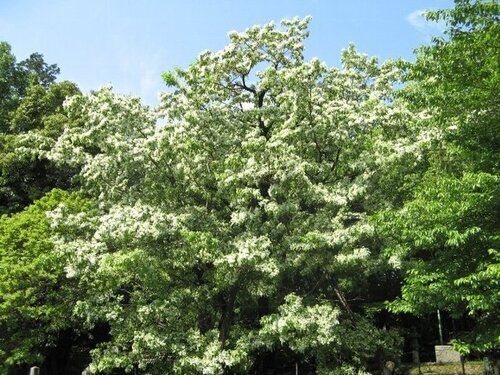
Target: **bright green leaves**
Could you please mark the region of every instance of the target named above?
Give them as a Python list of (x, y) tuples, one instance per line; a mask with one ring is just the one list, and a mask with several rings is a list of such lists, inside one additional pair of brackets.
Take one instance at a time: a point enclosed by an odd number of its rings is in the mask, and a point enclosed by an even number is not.
[(58, 332), (71, 326), (73, 321), (72, 312), (69, 308), (78, 298), (74, 283), (65, 278), (64, 266), (67, 258), (64, 254), (55, 251), (50, 223), (46, 213), (62, 204), (69, 210), (85, 210), (87, 204), (79, 195), (55, 190), (21, 212), (9, 217), (3, 215), (0, 219), (0, 324), (2, 332), (0, 343), (3, 351), (1, 359), (8, 365), (28, 361), (39, 361), (48, 346), (54, 345)]
[(174, 86), (178, 85), (178, 82), (173, 72), (165, 72), (162, 74), (162, 78), (167, 86)]
[(498, 24), (499, 4), (495, 1), (479, 1), (459, 0), (453, 9), (428, 13), (428, 17), (434, 20), (444, 20), (447, 26), (445, 32), (450, 39), (436, 39), (432, 45), (422, 47), (417, 50), (417, 62), (409, 71), (408, 79), (409, 84), (405, 91), (412, 98), (412, 102), (419, 108), (428, 108), (433, 114), (436, 125), (443, 128), (454, 127), (455, 131), (450, 135), (450, 139), (460, 151), (459, 158), (467, 163), (469, 169), (493, 172), (499, 163), (498, 152), (491, 152), (498, 149), (498, 134), (500, 133), (498, 123), (499, 113), (498, 90), (500, 78), (498, 43), (493, 41), (500, 39), (500, 28)]
[[(408, 261), (403, 267), (407, 270), (401, 298), (390, 305), (393, 310), (421, 314), (428, 313), (438, 308), (446, 310), (454, 317), (470, 315), (478, 325), (470, 334), (457, 338), (458, 347), (464, 354), (474, 350), (484, 351), (498, 346), (500, 338), (497, 312), (500, 308), (498, 289), (498, 256), (499, 236), (498, 139), (498, 43), (492, 43), (499, 38), (498, 16), (499, 6), (496, 1), (475, 1), (459, 0), (453, 9), (427, 13), (430, 20), (445, 20), (448, 39), (434, 39), (431, 45), (417, 49), (417, 61), (409, 68), (407, 77), (408, 83), (401, 94), (416, 108), (432, 115), (424, 123), (428, 128), (438, 130), (441, 134), (439, 140), (429, 144), (420, 167), (422, 181), (413, 180), (413, 188), (406, 188), (407, 199), (400, 209), (380, 217), (379, 225), (387, 242), (388, 253), (394, 257)], [(418, 176), (418, 169), (409, 171)]]
[[(487, 174), (466, 174), (460, 179), (451, 177), (429, 178), (416, 193), (413, 201), (409, 202), (395, 215), (384, 216), (384, 227), (390, 228), (390, 233), (394, 233), (405, 249), (403, 253), (400, 246), (396, 255), (411, 259), (416, 257), (426, 260), (411, 265), (403, 292), (403, 299), (408, 302), (401, 308), (406, 311), (432, 311), (432, 306), (448, 307), (452, 311), (456, 308), (458, 314), (465, 309), (472, 312), (480, 310), (487, 311), (499, 303), (498, 297), (491, 299), (496, 294), (495, 275), (488, 281), (475, 275), (490, 267), (496, 268), (495, 252), (488, 249), (492, 246), (496, 247), (498, 243), (496, 224), (498, 209), (496, 198), (498, 194), (498, 177)], [(471, 285), (474, 279), (481, 285), (481, 293), (493, 303), (482, 308), (469, 302), (479, 290)], [(464, 284), (462, 277), (470, 282)]]

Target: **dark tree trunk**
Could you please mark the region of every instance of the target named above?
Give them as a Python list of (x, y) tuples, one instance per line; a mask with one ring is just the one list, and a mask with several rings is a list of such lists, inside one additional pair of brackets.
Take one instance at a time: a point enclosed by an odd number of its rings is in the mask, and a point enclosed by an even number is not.
[(219, 339), (222, 349), (224, 349), (230, 328), (232, 323), (234, 312), (234, 306), (236, 299), (237, 294), (239, 287), (238, 283), (237, 283), (231, 287), (228, 294), (227, 299), (224, 304), (222, 311), (222, 314), (220, 324), (220, 330)]

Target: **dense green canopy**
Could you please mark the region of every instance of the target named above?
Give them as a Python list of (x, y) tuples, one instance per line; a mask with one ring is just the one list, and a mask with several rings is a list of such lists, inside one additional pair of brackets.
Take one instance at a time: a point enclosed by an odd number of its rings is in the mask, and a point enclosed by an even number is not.
[(441, 308), (457, 318), (464, 315), (471, 316), (477, 324), (477, 328), (461, 337), (455, 337), (457, 347), (463, 352), (492, 350), (500, 346), (500, 259), (499, 246), (500, 188), (498, 170), (499, 166), (500, 102), (500, 59), (500, 27), (498, 20), (500, 5), (496, 2), (457, 1), (455, 9), (428, 13), (429, 19), (446, 21), (446, 37), (434, 40), (432, 45), (417, 49), (417, 60), (410, 68), (403, 94), (416, 109), (427, 111), (430, 116), (428, 125), (441, 133), (440, 140), (429, 150), (424, 171), (419, 182), (400, 210), (381, 216), (391, 253), (409, 261), (401, 298), (391, 305), (393, 310), (421, 314)]
[[(54, 82), (60, 69), (55, 65), (48, 65), (38, 53), (31, 54), (29, 58), (18, 63), (8, 44), (0, 41), (0, 214), (17, 212), (55, 187), (68, 188), (71, 184), (70, 180), (75, 171), (64, 168), (58, 168), (47, 160), (31, 153), (20, 152), (24, 148), (48, 148), (60, 134), (67, 121), (62, 104), (67, 97), (78, 94), (79, 90), (75, 84), (67, 81), (58, 83)], [(42, 145), (32, 141), (37, 134), (45, 137), (48, 142)]]
[(64, 269), (66, 262), (64, 255), (53, 250), (52, 230), (46, 212), (54, 209), (64, 202), (66, 209), (79, 212), (85, 209), (86, 203), (76, 194), (72, 194), (59, 190), (54, 190), (21, 212), (8, 217), (4, 215), (0, 219), (0, 333), (0, 363), (0, 373), (7, 366), (18, 363), (39, 363), (49, 347), (55, 345), (60, 332), (75, 325), (71, 308), (78, 296), (75, 282), (66, 278)]

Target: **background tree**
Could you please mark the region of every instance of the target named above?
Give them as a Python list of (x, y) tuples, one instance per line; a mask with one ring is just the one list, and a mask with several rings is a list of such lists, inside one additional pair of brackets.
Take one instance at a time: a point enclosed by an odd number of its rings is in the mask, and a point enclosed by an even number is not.
[(56, 190), (33, 205), (29, 206), (34, 200), (42, 197), (56, 187), (69, 188), (75, 171), (67, 166), (58, 167), (44, 157), (62, 131), (68, 120), (63, 107), (66, 98), (80, 93), (76, 85), (70, 82), (54, 82), (60, 69), (55, 65), (48, 65), (40, 54), (36, 53), (18, 63), (8, 43), (0, 42), (0, 214), (14, 214), (10, 217), (3, 215), (0, 220), (0, 336), (2, 374), (24, 364), (42, 364), (47, 372), (54, 374), (65, 373), (65, 365), (75, 334), (71, 311), (68, 306), (77, 294), (64, 276), (64, 259), (53, 251), (52, 234), (45, 211), (54, 209), (62, 200), (71, 206), (72, 198), (71, 194)]
[(384, 235), (388, 236), (390, 253), (409, 261), (406, 265), (406, 276), (400, 299), (391, 304), (392, 310), (422, 314), (441, 309), (455, 317), (470, 316), (477, 324), (472, 332), (455, 338), (456, 347), (465, 353), (475, 350), (483, 352), (500, 347), (500, 335), (498, 315), (500, 308), (500, 255), (498, 251), (499, 227), (499, 142), (499, 52), (500, 27), (498, 23), (499, 2), (457, 0), (453, 9), (426, 13), (429, 20), (445, 22), (447, 26), (444, 38), (435, 38), (431, 45), (417, 49), (417, 61), (410, 66), (403, 95), (410, 100), (416, 110), (425, 110), (430, 116), (427, 126), (439, 130), (442, 138), (429, 150), (421, 180), (412, 191), (400, 210), (381, 216), (381, 227), (385, 228)]
[[(36, 151), (40, 148), (47, 150), (61, 132), (64, 125), (67, 121), (62, 104), (67, 97), (80, 93), (76, 85), (67, 81), (59, 83), (54, 82), (60, 69), (55, 65), (48, 65), (40, 54), (35, 53), (25, 60), (17, 63), (8, 43), (0, 42), (0, 209), (0, 213), (10, 213), (19, 211), (55, 187), (68, 188), (71, 184), (70, 180), (75, 171), (67, 168), (58, 168), (47, 160), (40, 157)], [(20, 151), (21, 148), (31, 148), (33, 152), (29, 153)]]

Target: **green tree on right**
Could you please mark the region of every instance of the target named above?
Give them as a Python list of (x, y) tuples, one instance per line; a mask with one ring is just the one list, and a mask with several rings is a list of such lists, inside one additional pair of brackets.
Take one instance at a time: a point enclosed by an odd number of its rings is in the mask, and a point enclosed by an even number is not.
[(499, 199), (500, 195), (498, 137), (499, 133), (500, 42), (499, 3), (495, 1), (482, 1), (456, 0), (454, 9), (429, 12), (425, 15), (429, 21), (445, 21), (446, 27), (443, 38), (434, 38), (431, 44), (416, 50), (416, 61), (407, 68), (407, 84), (401, 93), (414, 105), (415, 110), (427, 112), (427, 124), (440, 134), (416, 170), (401, 179), (400, 200), (404, 202), (396, 209), (388, 209), (377, 216), (379, 230), (386, 243), (386, 250), (389, 255), (402, 262), (404, 277), (401, 296), (388, 305), (392, 311), (420, 315), (441, 310), (449, 312), (452, 317), (470, 316), (475, 324), (473, 330), (454, 337), (454, 346), (463, 354), (474, 352), (486, 353), (500, 348), (500, 304)]

